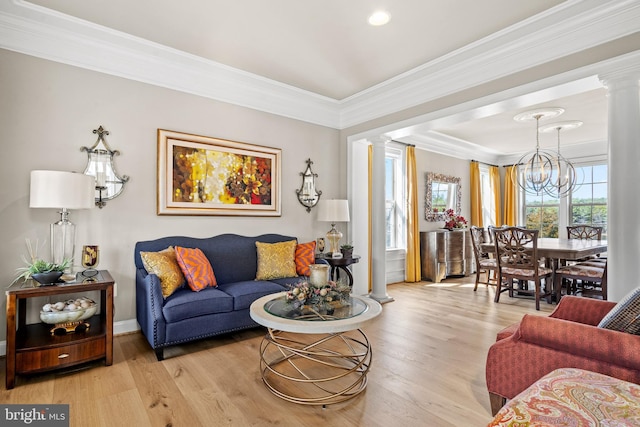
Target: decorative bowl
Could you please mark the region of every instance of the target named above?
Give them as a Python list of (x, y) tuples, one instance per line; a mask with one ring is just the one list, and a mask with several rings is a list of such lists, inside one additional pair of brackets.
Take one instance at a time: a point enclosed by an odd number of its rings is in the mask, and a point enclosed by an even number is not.
[(63, 272), (59, 271), (53, 271), (45, 273), (35, 273), (30, 276), (39, 283), (43, 285), (50, 284), (58, 282), (58, 281), (63, 274)]
[[(83, 297), (76, 300), (67, 300), (69, 301), (51, 304), (46, 304), (40, 312), (40, 318), (44, 323), (51, 324), (57, 324), (82, 321), (89, 318), (95, 314), (98, 308), (95, 302), (85, 297)], [(60, 307), (60, 304), (64, 304), (64, 308), (60, 310), (55, 309), (56, 304)], [(84, 300), (86, 307), (81, 307), (80, 304), (75, 304), (78, 302), (82, 303)]]

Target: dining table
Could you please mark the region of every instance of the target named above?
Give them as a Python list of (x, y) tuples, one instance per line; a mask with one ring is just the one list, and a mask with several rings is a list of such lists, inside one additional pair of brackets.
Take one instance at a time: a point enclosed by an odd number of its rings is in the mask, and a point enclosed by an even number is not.
[[(607, 251), (607, 240), (601, 240), (571, 239), (563, 238), (538, 238), (537, 243), (538, 257), (559, 261), (566, 260), (573, 261), (582, 259), (594, 255), (600, 254)], [(491, 253), (495, 252), (495, 248), (494, 243), (482, 243), (482, 251)]]
[[(567, 261), (577, 261), (595, 255), (601, 254), (607, 251), (607, 240), (601, 240), (578, 239), (558, 238), (538, 238), (537, 243), (537, 247), (538, 257), (544, 258), (547, 266), (553, 270), (552, 283), (552, 287), (555, 282), (555, 271), (559, 265), (563, 264)], [(481, 245), (483, 251), (487, 253), (495, 253), (495, 244), (486, 242)], [(552, 288), (551, 294), (555, 294), (555, 289)]]

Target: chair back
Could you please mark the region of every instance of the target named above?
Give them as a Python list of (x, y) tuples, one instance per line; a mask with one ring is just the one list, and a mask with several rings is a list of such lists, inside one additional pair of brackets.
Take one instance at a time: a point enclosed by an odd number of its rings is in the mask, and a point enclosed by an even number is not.
[(567, 233), (569, 239), (594, 240), (601, 240), (603, 228), (594, 226), (586, 225), (576, 225), (574, 226), (567, 226)]
[(494, 236), (495, 252), (499, 269), (509, 268), (521, 270), (532, 270), (537, 273), (539, 260), (538, 261), (537, 244), (539, 230), (534, 230), (517, 227), (508, 227), (494, 230)]
[(472, 239), (472, 244), (475, 258), (477, 263), (482, 259), (489, 259), (489, 253), (482, 251), (482, 244), (486, 242), (485, 231), (482, 227), (473, 226), (470, 228), (470, 232)]

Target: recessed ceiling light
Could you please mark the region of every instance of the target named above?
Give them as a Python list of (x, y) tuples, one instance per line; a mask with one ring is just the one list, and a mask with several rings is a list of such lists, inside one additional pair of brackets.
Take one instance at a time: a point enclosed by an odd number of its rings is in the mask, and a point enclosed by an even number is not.
[(390, 20), (390, 16), (387, 12), (383, 11), (375, 11), (368, 19), (369, 24), (373, 26), (381, 26), (387, 24)]

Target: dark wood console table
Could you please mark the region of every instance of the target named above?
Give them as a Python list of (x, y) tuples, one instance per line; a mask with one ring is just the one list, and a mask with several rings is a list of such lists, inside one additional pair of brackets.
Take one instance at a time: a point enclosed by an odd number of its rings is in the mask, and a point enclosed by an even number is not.
[(348, 267), (353, 264), (358, 263), (360, 259), (360, 255), (353, 255), (350, 257), (336, 258), (332, 258), (330, 254), (315, 254), (316, 263), (318, 259), (319, 260), (323, 260), (327, 262), (331, 267), (330, 275), (330, 279), (335, 281), (339, 280), (340, 276), (339, 269), (344, 271), (346, 274), (348, 279), (348, 283), (351, 289), (353, 286), (353, 276), (351, 272)]
[[(114, 281), (108, 271), (102, 269), (91, 281), (67, 283), (56, 285), (41, 286), (32, 280), (16, 282), (6, 290), (7, 301), (6, 308), (7, 325), (6, 344), (6, 389), (13, 389), (16, 375), (37, 373), (71, 366), (95, 360), (104, 359), (107, 366), (112, 365), (113, 359), (113, 295)], [(100, 291), (99, 313), (86, 320), (90, 326), (86, 331), (55, 335), (50, 334), (52, 325), (43, 323), (27, 324), (27, 299), (37, 297), (47, 297), (88, 291)]]

